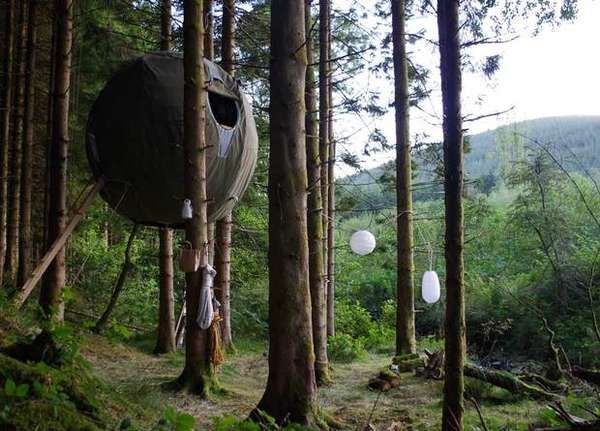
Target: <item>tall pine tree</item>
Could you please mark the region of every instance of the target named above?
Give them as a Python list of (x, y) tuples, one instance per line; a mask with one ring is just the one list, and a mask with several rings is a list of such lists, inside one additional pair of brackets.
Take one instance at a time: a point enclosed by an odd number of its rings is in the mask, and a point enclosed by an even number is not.
[(437, 15), (439, 38), (440, 64), (443, 110), (444, 185), (445, 193), (445, 234), (446, 300), (445, 331), (444, 394), (442, 427), (443, 431), (462, 431), (464, 380), (463, 370), (466, 352), (463, 249), (463, 136), (461, 110), (461, 66), (459, 24), (459, 0), (438, 0)]
[(310, 295), (308, 275), (309, 271), (306, 209), (307, 201), (306, 140), (304, 125), (306, 112), (305, 107), (306, 42), (304, 12), (304, 0), (274, 0), (271, 4), (271, 52), (270, 87), (271, 91), (270, 110), (269, 206), (269, 371), (266, 389), (253, 416), (260, 418), (259, 410), (269, 414), (279, 423), (286, 421), (309, 425), (314, 424), (316, 390), (312, 336)]

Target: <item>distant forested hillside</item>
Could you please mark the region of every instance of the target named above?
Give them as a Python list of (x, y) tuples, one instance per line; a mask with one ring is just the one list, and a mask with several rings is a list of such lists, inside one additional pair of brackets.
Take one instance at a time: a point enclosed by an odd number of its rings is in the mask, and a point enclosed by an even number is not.
[[(515, 123), (466, 137), (467, 152), (465, 157), (466, 177), (472, 187), (476, 187), (482, 192), (487, 193), (503, 181), (503, 177), (509, 169), (521, 160), (546, 149), (571, 172), (592, 171), (600, 168), (600, 116), (566, 116), (542, 118)], [(380, 166), (340, 179), (340, 199), (342, 206), (353, 207), (358, 210), (385, 208), (394, 205), (395, 199), (393, 184), (394, 178), (394, 162), (389, 162)], [(441, 180), (437, 179), (435, 174), (440, 164), (442, 156), (440, 145), (415, 152), (414, 187), (414, 200), (430, 200), (441, 196), (442, 190)]]
[(548, 146), (564, 159), (571, 162), (569, 168), (573, 170), (599, 168), (600, 164), (600, 116), (566, 116), (564, 117), (552, 117), (530, 120), (516, 123), (474, 135), (469, 138), (470, 150), (465, 159), (468, 175), (472, 178), (478, 178), (490, 174), (499, 174), (501, 162), (512, 162), (521, 153), (529, 148), (536, 149), (537, 143)]

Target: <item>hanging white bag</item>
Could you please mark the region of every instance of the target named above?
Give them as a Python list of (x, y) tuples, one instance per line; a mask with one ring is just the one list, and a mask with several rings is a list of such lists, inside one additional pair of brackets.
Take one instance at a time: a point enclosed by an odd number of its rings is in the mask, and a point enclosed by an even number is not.
[(203, 269), (202, 276), (202, 281), (198, 311), (196, 322), (201, 329), (205, 330), (209, 328), (214, 318), (213, 297), (213, 291), (214, 279), (217, 273), (211, 265), (207, 264)]

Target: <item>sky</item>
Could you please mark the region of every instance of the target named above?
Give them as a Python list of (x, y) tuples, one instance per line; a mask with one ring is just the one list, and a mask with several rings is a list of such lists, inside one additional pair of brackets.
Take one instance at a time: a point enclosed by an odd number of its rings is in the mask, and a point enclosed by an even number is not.
[[(463, 76), (463, 114), (475, 116), (512, 109), (505, 114), (466, 124), (469, 133), (476, 133), (516, 121), (543, 117), (563, 115), (600, 115), (600, 55), (596, 47), (600, 40), (600, 0), (579, 0), (577, 20), (552, 28), (547, 28), (535, 37), (529, 31), (521, 32), (518, 38), (510, 43), (477, 47), (468, 52), (476, 58), (494, 54), (501, 54), (500, 69), (490, 81), (480, 73), (475, 74), (466, 72)], [(431, 140), (440, 139), (441, 135), (441, 94), (439, 90), (439, 54), (433, 45), (422, 45), (411, 49), (414, 60), (431, 68), (433, 90), (431, 97), (422, 104), (424, 112), (413, 108), (411, 112), (411, 135), (426, 133)], [(366, 129), (381, 128), (393, 144), (394, 126), (393, 110), (388, 114), (376, 120), (370, 120)], [(380, 91), (388, 103), (393, 100), (392, 82), (384, 79), (374, 83), (375, 77), (369, 76), (369, 86)], [(355, 134), (344, 148), (356, 154), (361, 152), (368, 135), (367, 130)], [(437, 39), (434, 17), (414, 19), (412, 26), (427, 28), (429, 38)], [(365, 168), (373, 167), (393, 157), (392, 152), (361, 157)], [(349, 117), (338, 120), (342, 133), (349, 134), (358, 121)], [(340, 164), (341, 173), (352, 172)]]

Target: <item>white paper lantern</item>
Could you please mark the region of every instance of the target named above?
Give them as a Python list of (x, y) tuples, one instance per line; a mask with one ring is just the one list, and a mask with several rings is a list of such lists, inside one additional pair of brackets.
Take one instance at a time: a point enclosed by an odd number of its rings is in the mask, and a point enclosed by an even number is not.
[(183, 203), (181, 216), (183, 220), (188, 220), (192, 219), (193, 213), (192, 207), (190, 199), (185, 199)]
[(350, 240), (350, 246), (353, 252), (359, 255), (363, 256), (371, 253), (375, 249), (376, 243), (375, 237), (368, 231), (363, 230), (355, 232), (351, 237)]
[(440, 298), (440, 284), (438, 276), (435, 271), (426, 271), (423, 276), (422, 283), (422, 297), (424, 301), (431, 304), (437, 302)]

